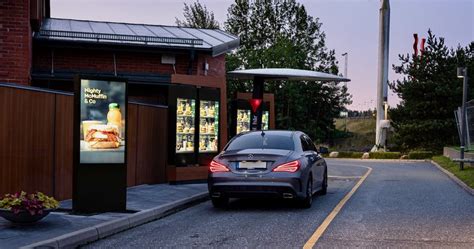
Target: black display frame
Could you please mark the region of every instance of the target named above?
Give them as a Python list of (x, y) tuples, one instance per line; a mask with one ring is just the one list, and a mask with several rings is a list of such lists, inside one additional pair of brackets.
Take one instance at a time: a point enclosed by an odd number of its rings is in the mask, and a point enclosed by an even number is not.
[[(253, 114), (251, 105), (249, 101), (249, 100), (240, 99), (236, 99), (231, 102), (230, 114), (229, 129), (230, 129), (228, 133), (229, 135), (229, 142), (236, 134), (237, 136), (237, 113), (238, 109), (246, 110), (250, 110), (251, 115)], [(262, 118), (263, 116), (263, 112), (267, 111), (269, 112), (268, 123), (268, 127), (270, 130), (270, 118), (272, 114), (270, 111), (270, 102), (268, 101), (263, 101), (259, 107), (258, 109), (262, 112)], [(263, 120), (261, 117), (260, 122), (261, 122), (260, 127), (264, 128), (263, 127)]]
[[(74, 112), (73, 135), (73, 191), (72, 208), (74, 213), (122, 212), (126, 212), (127, 171), (128, 149), (127, 141), (128, 135), (128, 81), (126, 78), (112, 77), (101, 77), (77, 75), (74, 80)], [(125, 142), (124, 155), (124, 163), (80, 163), (80, 145), (81, 99), (81, 80), (92, 80), (122, 82), (125, 86), (125, 110), (124, 138)]]
[[(199, 152), (199, 143), (197, 143), (198, 162), (199, 165), (209, 165), (213, 158), (219, 153), (219, 149), (221, 144), (221, 125), (222, 121), (221, 113), (222, 104), (220, 98), (220, 89), (216, 88), (206, 88), (200, 87), (202, 88), (198, 88), (198, 109), (200, 110), (200, 105), (202, 100), (209, 101), (215, 101), (219, 103), (218, 116), (219, 117), (218, 121), (219, 123), (217, 139), (218, 139), (217, 148), (217, 152)], [(197, 129), (197, 137), (199, 142), (200, 135), (201, 131), (200, 127), (200, 111), (198, 111), (197, 116), (198, 123), (196, 123)]]
[(178, 98), (184, 98), (191, 99), (195, 100), (195, 116), (194, 125), (196, 130), (198, 119), (198, 113), (199, 111), (198, 106), (199, 98), (198, 100), (197, 88), (192, 86), (186, 85), (174, 85), (169, 87), (168, 96), (168, 129), (169, 133), (168, 138), (168, 156), (169, 162), (173, 162), (175, 166), (179, 167), (198, 164), (197, 163), (196, 145), (198, 144), (198, 137), (195, 131), (194, 138), (194, 151), (187, 153), (176, 153), (176, 139), (177, 101)]

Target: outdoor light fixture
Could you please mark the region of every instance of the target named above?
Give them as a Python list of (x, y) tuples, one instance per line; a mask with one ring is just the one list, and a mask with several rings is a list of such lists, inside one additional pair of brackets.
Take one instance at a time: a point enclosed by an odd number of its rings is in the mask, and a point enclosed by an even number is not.
[(457, 77), (460, 78), (464, 78), (466, 76), (467, 72), (466, 67), (458, 67), (457, 70)]
[(467, 97), (468, 85), (467, 68), (465, 67), (458, 67), (457, 70), (457, 77), (463, 79), (463, 94), (462, 99), (461, 120), (461, 130), (460, 134), (461, 138), (460, 153), (460, 170), (464, 170), (464, 154), (465, 150), (466, 132), (466, 105)]

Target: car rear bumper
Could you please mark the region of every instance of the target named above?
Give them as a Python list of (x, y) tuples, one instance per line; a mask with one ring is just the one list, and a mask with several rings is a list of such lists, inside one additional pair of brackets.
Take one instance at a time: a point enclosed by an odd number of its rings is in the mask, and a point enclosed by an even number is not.
[(271, 178), (249, 177), (235, 177), (231, 176), (225, 177), (217, 177), (209, 176), (208, 185), (209, 192), (211, 197), (247, 198), (248, 197), (260, 197), (297, 199), (301, 199), (305, 197), (305, 191), (302, 191), (302, 185), (300, 179), (292, 177), (290, 178)]

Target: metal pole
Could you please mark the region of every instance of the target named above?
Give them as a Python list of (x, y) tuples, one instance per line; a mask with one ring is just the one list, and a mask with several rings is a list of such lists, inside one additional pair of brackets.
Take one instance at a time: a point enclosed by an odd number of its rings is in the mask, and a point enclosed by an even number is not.
[[(341, 55), (345, 57), (345, 61), (344, 76), (346, 78), (348, 78), (348, 52), (344, 53)], [(344, 82), (344, 86), (347, 87), (347, 82)]]
[(463, 77), (463, 95), (462, 99), (461, 120), (461, 136), (460, 157), (461, 160), (460, 163), (460, 170), (464, 170), (464, 161), (463, 163), (464, 157), (465, 146), (466, 134), (466, 103), (467, 99), (468, 83), (467, 68), (463, 68), (463, 73), (462, 71)]
[(374, 149), (373, 147), (372, 151), (377, 151), (385, 146), (384, 135), (385, 130), (381, 126), (381, 121), (385, 120), (384, 109), (384, 104), (387, 100), (388, 67), (389, 53), (389, 42), (390, 20), (390, 7), (389, 0), (382, 0), (381, 7), (379, 13), (379, 61), (377, 85), (377, 100), (376, 131), (376, 135)]
[(255, 112), (252, 111), (251, 117), (250, 130), (261, 130), (262, 128), (262, 108), (263, 104), (264, 88), (264, 78), (259, 77), (255, 77), (253, 83), (253, 89), (252, 98), (254, 99), (258, 99), (262, 100), (262, 102), (259, 107)]

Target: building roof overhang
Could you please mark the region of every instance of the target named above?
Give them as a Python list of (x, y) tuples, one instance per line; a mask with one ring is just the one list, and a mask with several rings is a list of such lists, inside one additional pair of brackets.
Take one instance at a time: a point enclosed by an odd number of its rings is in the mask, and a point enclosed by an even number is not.
[(54, 18), (47, 18), (43, 22), (39, 31), (34, 34), (34, 39), (43, 42), (58, 42), (82, 44), (91, 44), (114, 45), (136, 47), (156, 48), (162, 50), (193, 50), (209, 52), (214, 57), (228, 52), (239, 47), (240, 41), (238, 37), (223, 31), (216, 29), (205, 29), (189, 28), (170, 26), (126, 23), (106, 22), (83, 20), (60, 19)]
[(257, 78), (263, 78), (266, 80), (297, 80), (310, 81), (333, 82), (346, 82), (350, 81), (350, 79), (335, 75), (327, 73), (308, 70), (295, 69), (283, 68), (263, 68), (261, 69), (250, 69), (238, 70), (232, 71), (227, 73), (227, 76), (231, 78), (245, 80), (251, 80)]

